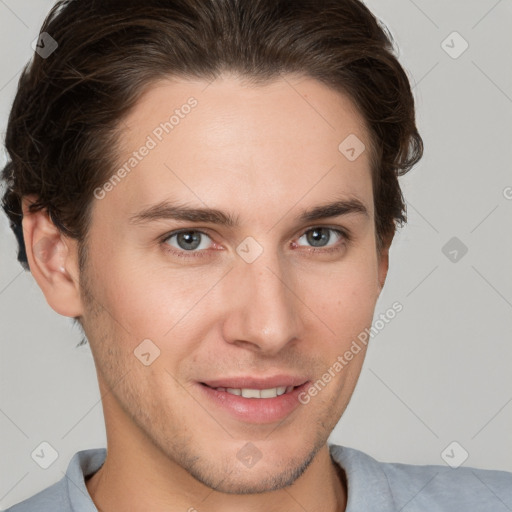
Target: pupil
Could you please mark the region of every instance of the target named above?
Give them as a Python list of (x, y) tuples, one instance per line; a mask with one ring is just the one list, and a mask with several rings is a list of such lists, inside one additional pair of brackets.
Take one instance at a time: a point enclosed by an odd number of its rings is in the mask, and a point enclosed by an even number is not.
[(190, 250), (195, 249), (200, 245), (200, 235), (195, 232), (182, 232), (177, 235), (177, 239), (178, 243), (182, 249), (186, 249)]
[(319, 228), (311, 231), (308, 236), (308, 243), (314, 246), (322, 246), (322, 242), (328, 243), (330, 237), (327, 231), (323, 228)]

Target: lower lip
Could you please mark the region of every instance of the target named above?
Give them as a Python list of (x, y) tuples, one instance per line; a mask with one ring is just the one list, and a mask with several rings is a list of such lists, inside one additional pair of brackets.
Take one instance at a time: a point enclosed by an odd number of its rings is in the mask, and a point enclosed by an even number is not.
[(250, 423), (261, 424), (271, 423), (283, 420), (297, 408), (300, 404), (298, 397), (301, 392), (307, 389), (309, 383), (307, 382), (282, 395), (271, 398), (247, 398), (229, 393), (225, 391), (219, 391), (198, 382), (199, 387), (211, 403), (234, 416), (238, 420)]

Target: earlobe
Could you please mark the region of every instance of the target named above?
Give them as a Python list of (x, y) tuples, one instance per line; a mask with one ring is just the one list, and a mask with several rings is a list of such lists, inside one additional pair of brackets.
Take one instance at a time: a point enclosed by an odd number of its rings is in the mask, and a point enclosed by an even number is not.
[(31, 213), (27, 210), (34, 197), (23, 198), (23, 217), (22, 221), (23, 233), (27, 257), (31, 273), (41, 289), (50, 307), (63, 316), (76, 317), (82, 315), (82, 309), (74, 245), (70, 248), (71, 244), (52, 222), (49, 217), (47, 211), (43, 210)]

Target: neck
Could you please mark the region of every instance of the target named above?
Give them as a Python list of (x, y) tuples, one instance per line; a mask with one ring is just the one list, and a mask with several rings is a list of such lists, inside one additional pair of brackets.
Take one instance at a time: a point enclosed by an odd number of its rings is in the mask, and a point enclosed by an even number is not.
[(310, 512), (344, 512), (346, 505), (346, 484), (343, 470), (331, 460), (327, 444), (320, 450), (306, 470), (292, 485), (282, 489), (266, 493), (241, 495), (218, 492), (202, 484), (160, 452), (151, 443), (136, 450), (125, 445), (117, 439), (117, 444), (109, 445), (105, 462), (101, 468), (90, 478), (86, 480), (86, 486), (93, 501), (100, 512), (112, 512), (119, 510), (166, 512), (184, 511), (195, 512), (202, 510), (213, 512), (232, 512), (242, 510), (249, 512), (302, 512), (306, 510)]

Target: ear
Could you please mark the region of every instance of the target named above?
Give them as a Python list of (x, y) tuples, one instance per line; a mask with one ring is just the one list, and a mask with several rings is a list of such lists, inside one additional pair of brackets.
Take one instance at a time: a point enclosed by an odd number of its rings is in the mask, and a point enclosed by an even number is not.
[(42, 291), (50, 307), (63, 316), (74, 317), (82, 316), (83, 310), (80, 295), (78, 276), (77, 251), (76, 241), (70, 239), (61, 233), (51, 220), (46, 210), (30, 213), (28, 207), (37, 199), (33, 194), (22, 198), (23, 217), (22, 222), (23, 234), (28, 262), (32, 274)]
[(392, 241), (394, 237), (394, 232), (384, 240), (380, 253), (378, 255), (378, 294), (380, 295), (385, 283), (389, 268), (389, 251)]

